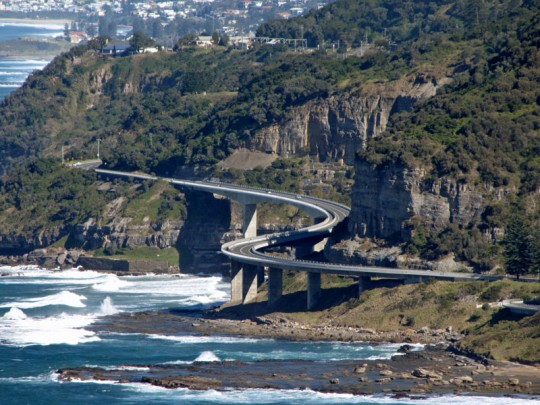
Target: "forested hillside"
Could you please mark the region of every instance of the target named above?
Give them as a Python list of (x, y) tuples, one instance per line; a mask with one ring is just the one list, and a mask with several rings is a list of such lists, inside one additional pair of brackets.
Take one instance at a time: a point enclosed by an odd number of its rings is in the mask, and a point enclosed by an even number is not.
[[(203, 49), (179, 43), (174, 52), (111, 58), (100, 55), (101, 40), (74, 49), (56, 58), (47, 68), (30, 76), (26, 84), (0, 105), (0, 172), (4, 173), (0, 201), (4, 214), (16, 209), (21, 216), (34, 209), (38, 218), (62, 218), (62, 214), (43, 213), (50, 208), (12, 201), (13, 183), (26, 184), (28, 176), (39, 181), (39, 171), (29, 169), (35, 159), (60, 156), (63, 147), (67, 159), (95, 157), (99, 138), (102, 156), (109, 167), (172, 175), (183, 170), (208, 176), (224, 176), (235, 181), (267, 181), (267, 185), (299, 190), (303, 178), (313, 179), (315, 170), (309, 171), (309, 160), (326, 164), (354, 163), (346, 158), (357, 154), (356, 169), (368, 167), (376, 174), (402, 167), (421, 170), (420, 191), (437, 189), (444, 182), (466, 186), (479, 196), (471, 216), (434, 221), (419, 214), (411, 218), (398, 218), (394, 226), (408, 231), (381, 235), (411, 254), (433, 260), (453, 251), (463, 260), (485, 270), (500, 263), (504, 230), (516, 211), (531, 230), (537, 224), (540, 183), (540, 105), (539, 8), (537, 2), (509, 0), (455, 1), (339, 0), (304, 17), (269, 22), (258, 29), (259, 36), (307, 39), (310, 49), (302, 52), (286, 45), (259, 45), (247, 50), (220, 47)], [(214, 166), (240, 147), (278, 154), (282, 159), (266, 172), (223, 172)], [(92, 208), (83, 206), (67, 221), (82, 221), (110, 202), (109, 198), (95, 196)], [(350, 197), (350, 190), (341, 183), (331, 191)], [(305, 157), (304, 166), (296, 167), (285, 159)], [(367, 236), (382, 236), (367, 227)], [(356, 178), (358, 188), (363, 180)]]

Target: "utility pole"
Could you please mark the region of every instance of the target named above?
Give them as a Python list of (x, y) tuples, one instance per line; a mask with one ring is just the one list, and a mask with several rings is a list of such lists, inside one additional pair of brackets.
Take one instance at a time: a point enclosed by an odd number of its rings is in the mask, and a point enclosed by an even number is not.
[(97, 157), (99, 160), (100, 156), (100, 143), (101, 139), (99, 137), (97, 140)]
[(62, 145), (61, 150), (61, 158), (62, 164), (63, 166), (65, 162), (64, 155), (64, 145)]

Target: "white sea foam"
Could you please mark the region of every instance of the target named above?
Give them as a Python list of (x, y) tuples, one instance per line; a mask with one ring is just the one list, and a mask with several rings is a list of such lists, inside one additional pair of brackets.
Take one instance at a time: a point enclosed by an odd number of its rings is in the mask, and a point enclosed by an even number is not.
[(140, 279), (130, 278), (126, 278), (134, 283), (133, 284), (130, 291), (144, 294), (162, 296), (166, 295), (175, 296), (188, 296), (193, 299), (197, 299), (197, 297), (208, 297), (212, 300), (227, 298), (228, 296), (229, 283), (225, 283), (221, 277), (185, 277), (153, 276), (152, 278), (146, 277)]
[(114, 305), (111, 298), (110, 297), (106, 297), (100, 306), (101, 313), (104, 315), (113, 315), (120, 312)]
[(60, 270), (49, 270), (40, 268), (36, 266), (18, 266), (16, 267), (1, 267), (0, 272), (4, 277), (2, 281), (7, 284), (16, 284), (20, 283), (29, 284), (37, 284), (41, 285), (48, 284), (91, 285), (104, 281), (108, 275), (92, 271), (81, 271), (77, 269)]
[(125, 287), (129, 286), (129, 282), (119, 279), (116, 275), (110, 274), (105, 275), (105, 280), (93, 285), (93, 288), (96, 290), (106, 292), (116, 292)]
[(62, 24), (58, 23), (39, 21), (12, 21), (0, 20), (0, 27), (12, 26), (21, 27), (28, 27), (44, 29), (51, 30), (63, 30), (64, 26)]
[(521, 398), (474, 396), (458, 396), (452, 395), (410, 398), (398, 398), (380, 395), (376, 396), (372, 395), (366, 396), (360, 395), (329, 393), (323, 393), (310, 390), (291, 390), (253, 389), (218, 391), (212, 390), (199, 391), (182, 388), (172, 390), (167, 388), (159, 387), (138, 383), (130, 383), (122, 385), (136, 393), (137, 398), (147, 398), (148, 400), (171, 399), (181, 402), (186, 402), (222, 404), (280, 404), (285, 403), (293, 405), (307, 405), (334, 404), (345, 405), (349, 404), (370, 405), (404, 404), (409, 405), (439, 405), (443, 403), (447, 405), (476, 405), (480, 403), (484, 405), (526, 405), (537, 402), (531, 399)]
[(207, 343), (230, 344), (249, 343), (253, 343), (270, 342), (274, 340), (270, 339), (260, 339), (236, 337), (214, 336), (195, 336), (191, 335), (187, 336), (181, 336), (157, 335), (148, 334), (147, 337), (153, 339), (169, 340), (183, 344), (196, 344)]
[(211, 351), (204, 351), (193, 361), (200, 362), (217, 362), (222, 360)]
[(26, 314), (23, 311), (16, 307), (12, 307), (7, 313), (3, 315), (2, 319), (9, 320), (23, 320), (27, 318)]
[(44, 66), (50, 62), (50, 60), (46, 59), (2, 59), (4, 58), (0, 59), (0, 65), (6, 65), (10, 66), (15, 65), (31, 65)]
[(33, 308), (37, 308), (56, 305), (73, 307), (78, 308), (82, 308), (87, 306), (82, 301), (87, 299), (85, 296), (76, 294), (69, 291), (62, 291), (52, 295), (13, 302), (4, 303), (0, 305), (0, 308), (5, 308), (16, 307), (26, 309)]
[(19, 346), (37, 345), (68, 344), (72, 345), (100, 340), (98, 336), (93, 332), (83, 329), (95, 320), (95, 316), (75, 315), (62, 314), (58, 316), (48, 317), (40, 317), (20, 319), (8, 319), (0, 318), (0, 339), (8, 344)]
[(146, 372), (150, 371), (150, 367), (142, 366), (119, 365), (114, 365), (104, 366), (93, 364), (85, 364), (84, 367), (87, 368), (97, 368), (106, 370), (111, 371), (137, 371)]

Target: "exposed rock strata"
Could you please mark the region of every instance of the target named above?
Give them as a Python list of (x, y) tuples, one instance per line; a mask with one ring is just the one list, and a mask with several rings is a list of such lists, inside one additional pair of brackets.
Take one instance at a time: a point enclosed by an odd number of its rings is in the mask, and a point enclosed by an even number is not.
[(484, 201), (483, 194), (468, 184), (461, 184), (454, 180), (443, 178), (435, 181), (426, 179), (426, 171), (422, 168), (414, 168), (402, 166), (391, 166), (379, 167), (363, 162), (357, 162), (355, 184), (352, 190), (352, 210), (349, 222), (349, 230), (351, 234), (360, 236), (402, 240), (410, 240), (415, 222), (433, 230), (442, 229), (450, 223), (466, 226), (472, 219), (481, 214)]
[(101, 226), (92, 218), (81, 224), (77, 225), (73, 232), (73, 238), (77, 245), (91, 250), (103, 247), (109, 244), (119, 248), (134, 248), (144, 246), (156, 247), (161, 249), (175, 247), (183, 224), (183, 221), (172, 221), (168, 220), (160, 223), (152, 223), (149, 221), (145, 221), (141, 224), (133, 224), (132, 218), (117, 217), (111, 223)]
[(356, 238), (342, 240), (337, 243), (327, 245), (324, 252), (326, 259), (331, 262), (352, 265), (391, 267), (407, 269), (417, 269), (452, 272), (465, 269), (463, 263), (455, 261), (453, 253), (436, 261), (423, 260), (419, 258), (404, 254), (399, 246), (379, 246), (371, 240), (367, 238)]
[(413, 81), (402, 80), (388, 84), (372, 85), (360, 91), (356, 90), (309, 102), (290, 111), (287, 119), (255, 131), (247, 146), (252, 149), (287, 156), (306, 154), (317, 157), (321, 161), (343, 161), (348, 164), (353, 164), (356, 151), (365, 147), (367, 141), (377, 136), (385, 130), (391, 114), (412, 109), (416, 101), (432, 96), (440, 86), (446, 83), (448, 79), (437, 80), (433, 77), (420, 75)]
[(57, 226), (47, 227), (33, 234), (17, 233), (12, 232), (5, 234), (0, 234), (0, 251), (4, 254), (20, 254), (28, 252), (35, 249), (43, 248), (49, 246), (64, 236), (69, 232), (69, 227), (61, 225), (63, 226)]

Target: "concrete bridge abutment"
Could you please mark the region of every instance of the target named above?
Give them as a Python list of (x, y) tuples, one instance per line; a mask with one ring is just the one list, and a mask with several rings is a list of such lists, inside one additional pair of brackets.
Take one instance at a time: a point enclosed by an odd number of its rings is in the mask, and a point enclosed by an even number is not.
[(318, 301), (321, 295), (321, 273), (309, 272), (307, 274), (307, 309), (310, 310), (314, 308)]
[(246, 303), (252, 300), (257, 296), (259, 268), (256, 266), (235, 262), (231, 262), (231, 302), (238, 303)]
[(360, 297), (364, 291), (365, 291), (370, 287), (371, 281), (371, 277), (367, 276), (360, 276), (358, 279), (358, 296)]
[(253, 237), (257, 236), (257, 205), (253, 203), (243, 204), (243, 220), (242, 229), (244, 237), (245, 238)]
[(283, 269), (270, 267), (268, 270), (268, 307), (274, 307), (281, 298), (283, 294)]

